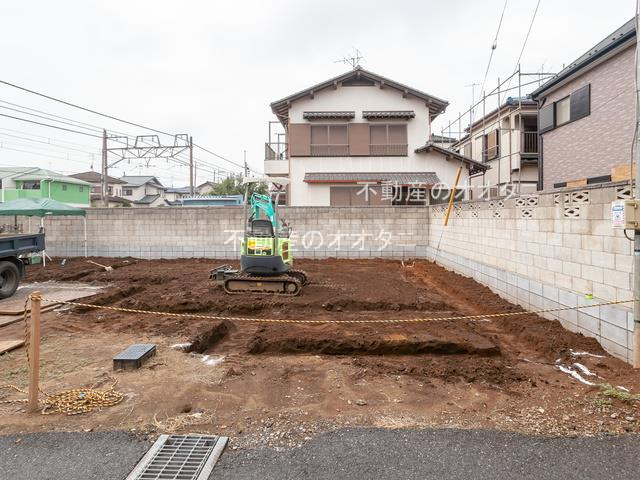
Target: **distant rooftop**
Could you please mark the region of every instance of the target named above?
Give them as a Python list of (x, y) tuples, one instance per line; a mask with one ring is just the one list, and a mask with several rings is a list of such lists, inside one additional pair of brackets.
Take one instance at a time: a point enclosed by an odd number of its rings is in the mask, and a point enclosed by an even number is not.
[(141, 186), (145, 184), (150, 184), (153, 186), (160, 188), (165, 188), (158, 180), (155, 176), (124, 176), (119, 179), (127, 184), (127, 186), (137, 187)]
[[(69, 176), (75, 178), (91, 183), (98, 183), (102, 181), (102, 174), (95, 171), (88, 171), (80, 173), (72, 174)], [(109, 176), (107, 176), (108, 183), (117, 184), (123, 184), (127, 182), (125, 182), (119, 179)]]
[(80, 179), (64, 175), (57, 172), (36, 167), (0, 167), (0, 179), (9, 178), (20, 181), (43, 181), (50, 180), (73, 184), (84, 185), (89, 185), (89, 183)]

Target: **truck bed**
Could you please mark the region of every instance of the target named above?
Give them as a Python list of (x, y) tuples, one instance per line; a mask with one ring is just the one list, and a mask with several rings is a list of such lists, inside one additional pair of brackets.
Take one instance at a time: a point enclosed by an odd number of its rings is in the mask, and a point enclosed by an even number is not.
[(16, 256), (23, 254), (41, 251), (45, 249), (45, 233), (37, 233), (35, 234), (0, 234), (0, 258)]

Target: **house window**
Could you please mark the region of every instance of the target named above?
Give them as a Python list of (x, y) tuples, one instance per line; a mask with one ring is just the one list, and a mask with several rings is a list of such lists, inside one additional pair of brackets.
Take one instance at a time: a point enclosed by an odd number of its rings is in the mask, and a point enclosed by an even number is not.
[(22, 189), (25, 190), (40, 190), (40, 181), (24, 181), (22, 185)]
[(469, 143), (463, 146), (463, 155), (468, 158), (471, 158), (472, 152), (472, 145), (473, 144)]
[(133, 194), (133, 193), (132, 189), (125, 189), (127, 188), (123, 189), (123, 195), (126, 196), (132, 196)]
[(83, 192), (83, 190), (84, 186), (80, 185), (79, 187), (79, 191), (82, 192)]
[(492, 160), (498, 158), (499, 154), (499, 130), (495, 130), (483, 136), (483, 160), (485, 161)]
[(539, 117), (538, 122), (540, 134), (554, 128), (554, 104), (549, 105), (545, 106), (539, 110)]
[(570, 93), (570, 95), (544, 107), (539, 110), (539, 131), (542, 133), (563, 125), (580, 119), (590, 115), (590, 83)]
[(407, 128), (406, 124), (397, 124), (377, 125), (370, 125), (370, 156), (406, 156), (408, 148), (407, 141)]
[(570, 121), (570, 97), (568, 96), (555, 103), (555, 120), (556, 126), (560, 126)]
[(337, 124), (335, 125), (311, 125), (311, 156), (349, 156), (348, 125)]
[(66, 184), (62, 184), (62, 191), (67, 191), (67, 186)]
[(590, 83), (573, 92), (570, 96), (570, 120), (573, 121), (586, 117), (590, 114)]

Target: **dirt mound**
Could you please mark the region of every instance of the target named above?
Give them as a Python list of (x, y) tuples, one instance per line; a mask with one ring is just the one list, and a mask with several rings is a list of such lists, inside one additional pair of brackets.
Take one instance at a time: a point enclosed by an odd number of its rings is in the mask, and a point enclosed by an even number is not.
[(389, 358), (379, 359), (375, 357), (357, 357), (353, 359), (353, 364), (367, 370), (366, 375), (373, 377), (380, 375), (405, 375), (417, 378), (427, 383), (434, 379), (438, 379), (451, 383), (463, 382), (470, 383), (479, 383), (502, 386), (530, 381), (528, 376), (511, 367), (504, 359), (495, 356), (473, 359), (469, 362), (469, 357), (463, 355), (459, 356), (455, 355), (443, 357), (425, 355), (420, 358), (420, 362), (407, 362), (405, 358)]
[(442, 355), (461, 354), (484, 356), (500, 355), (500, 349), (488, 339), (471, 332), (459, 331), (453, 334), (444, 330), (438, 336), (421, 332), (407, 333), (381, 333), (373, 331), (369, 328), (358, 328), (356, 332), (345, 333), (341, 328), (334, 325), (329, 325), (323, 328), (308, 329), (300, 328), (262, 328), (250, 343), (248, 352), (253, 354), (268, 353), (312, 353), (332, 355), (411, 355), (438, 354)]

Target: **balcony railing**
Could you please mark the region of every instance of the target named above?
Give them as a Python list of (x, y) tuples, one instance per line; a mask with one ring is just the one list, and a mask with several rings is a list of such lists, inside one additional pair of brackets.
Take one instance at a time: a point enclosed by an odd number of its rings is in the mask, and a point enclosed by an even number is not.
[(311, 144), (311, 156), (317, 156), (321, 157), (326, 156), (349, 156), (349, 144), (339, 145), (317, 145)]
[(287, 154), (288, 152), (287, 147), (287, 143), (283, 142), (271, 142), (269, 143), (265, 143), (265, 161), (274, 160), (285, 160), (288, 158)]
[(526, 153), (533, 154), (538, 153), (538, 131), (526, 131), (522, 132), (521, 149), (521, 153)]
[(370, 144), (370, 156), (407, 156), (408, 152), (408, 144)]

